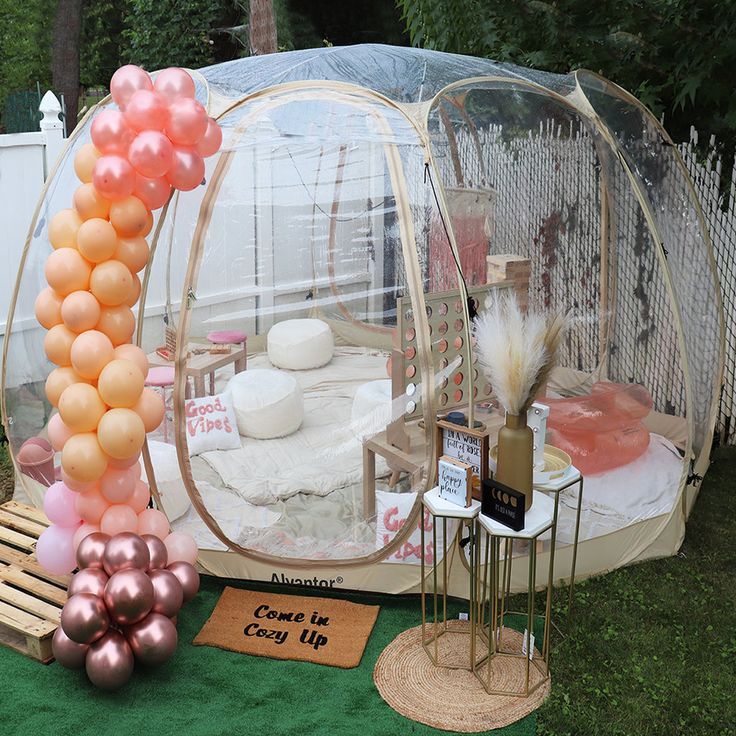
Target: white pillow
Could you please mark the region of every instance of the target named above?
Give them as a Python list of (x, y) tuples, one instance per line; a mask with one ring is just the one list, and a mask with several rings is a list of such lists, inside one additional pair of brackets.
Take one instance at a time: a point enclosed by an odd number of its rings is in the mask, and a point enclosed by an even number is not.
[(355, 393), (351, 410), (351, 426), (357, 437), (369, 437), (383, 430), (391, 420), (392, 405), (391, 390), (391, 379), (379, 379), (360, 385)]
[(186, 434), (189, 456), (191, 457), (206, 451), (239, 449), (241, 445), (231, 394), (220, 394), (185, 400), (185, 408)]
[[(376, 546), (378, 550), (388, 545), (405, 524), (416, 499), (417, 493), (395, 493), (376, 490)], [(433, 535), (432, 518), (427, 511), (422, 510), (415, 527), (408, 539), (388, 557), (380, 562), (421, 565), (421, 522), (425, 523), (425, 541), (424, 556), (426, 565), (434, 565)], [(437, 526), (437, 545), (439, 554), (442, 549), (442, 525), (440, 520)], [(448, 522), (448, 537), (454, 532), (455, 526)]]
[[(191, 503), (182, 478), (178, 460), (176, 447), (166, 443), (148, 439), (148, 446), (151, 460), (154, 470), (157, 488), (159, 492), (164, 511), (170, 523), (184, 515), (190, 507)], [(144, 464), (141, 460), (142, 474), (142, 479), (148, 482)]]
[(260, 439), (284, 437), (298, 430), (303, 420), (303, 396), (301, 388), (294, 377), (280, 371), (269, 369), (248, 369), (235, 375), (227, 384), (227, 390), (232, 396), (237, 426), (241, 435)]
[(317, 368), (329, 363), (333, 356), (334, 346), (332, 331), (326, 323), (318, 319), (293, 319), (276, 323), (269, 331), (267, 337), (267, 349), (270, 362), (276, 367), (291, 370), (303, 370)]

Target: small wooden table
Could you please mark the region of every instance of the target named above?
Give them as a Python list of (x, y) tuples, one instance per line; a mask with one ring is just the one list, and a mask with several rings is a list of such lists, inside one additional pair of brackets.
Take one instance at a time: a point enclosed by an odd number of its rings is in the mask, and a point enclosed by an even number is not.
[[(196, 343), (189, 343), (187, 347), (188, 356), (186, 362), (187, 398), (189, 394), (189, 377), (193, 379), (195, 397), (202, 397), (206, 395), (205, 382), (205, 377), (210, 374), (210, 396), (215, 393), (214, 371), (232, 363), (236, 374), (246, 369), (247, 361), (245, 345), (232, 346), (229, 353), (210, 353), (208, 345)], [(168, 361), (155, 352), (148, 354), (149, 366), (172, 366), (174, 361)]]

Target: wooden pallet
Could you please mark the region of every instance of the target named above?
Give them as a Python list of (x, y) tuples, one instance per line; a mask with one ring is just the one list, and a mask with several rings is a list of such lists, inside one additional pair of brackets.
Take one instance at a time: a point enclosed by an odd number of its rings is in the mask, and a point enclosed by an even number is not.
[(50, 663), (53, 659), (51, 644), (54, 633), (59, 623), (61, 610), (66, 600), (66, 590), (70, 577), (53, 575), (40, 566), (35, 555), (36, 541), (50, 523), (41, 510), (11, 501), (0, 505), (0, 645), (6, 646), (44, 663)]

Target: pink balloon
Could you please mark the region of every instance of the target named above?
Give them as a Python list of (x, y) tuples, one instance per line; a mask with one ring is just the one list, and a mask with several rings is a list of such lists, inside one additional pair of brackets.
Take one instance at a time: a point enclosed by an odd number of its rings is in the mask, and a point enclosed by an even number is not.
[[(82, 543), (91, 535), (99, 535), (107, 539), (109, 535), (101, 535), (99, 525), (95, 524), (91, 524), (84, 522), (76, 531), (73, 538), (73, 546), (77, 553), (77, 561), (80, 567), (80, 568), (89, 567), (94, 565), (83, 564), (83, 558), (80, 558), (79, 551), (82, 547)], [(101, 559), (101, 552), (100, 554), (100, 561)]]
[(149, 74), (139, 67), (132, 65), (125, 65), (117, 70), (113, 75), (110, 82), (110, 89), (113, 100), (123, 112), (129, 100), (136, 91), (144, 89), (151, 90), (153, 87)]
[(165, 130), (166, 134), (175, 145), (182, 146), (193, 146), (204, 136), (208, 126), (208, 117), (205, 109), (197, 100), (190, 98), (180, 98), (171, 102), (168, 108), (169, 120)]
[(92, 683), (99, 688), (110, 691), (115, 691), (127, 683), (133, 673), (134, 665), (134, 657), (130, 646), (123, 635), (115, 629), (111, 629), (101, 638), (90, 646), (86, 659), (86, 673)]
[(134, 491), (136, 481), (135, 472), (130, 469), (121, 470), (113, 468), (108, 468), (99, 480), (100, 494), (111, 504), (127, 504)]
[(195, 94), (195, 84), (190, 74), (183, 69), (175, 67), (170, 67), (160, 72), (156, 77), (153, 84), (155, 90), (170, 101), (183, 97), (194, 98)]
[(150, 572), (157, 570), (166, 568), (168, 564), (168, 554), (165, 546), (161, 539), (156, 536), (144, 533), (141, 537), (148, 547), (150, 557), (150, 561), (147, 570)]
[(90, 490), (96, 486), (96, 482), (83, 482), (77, 481), (66, 474), (62, 466), (61, 473), (61, 479), (70, 490), (80, 493)]
[(106, 108), (94, 117), (91, 127), (91, 136), (93, 144), (104, 155), (113, 155), (126, 156), (129, 147), (133, 140), (135, 134), (128, 125), (120, 111)]
[(52, 641), (52, 652), (57, 662), (62, 666), (68, 669), (82, 669), (85, 665), (85, 660), (89, 646), (85, 644), (80, 644), (71, 640), (64, 632), (60, 625), (55, 632)]
[(77, 493), (71, 491), (62, 481), (57, 481), (48, 488), (45, 493), (43, 505), (45, 514), (53, 524), (57, 524), (62, 527), (73, 527), (75, 532), (82, 520), (76, 510), (76, 503)]
[(140, 452), (134, 456), (129, 458), (121, 459), (109, 458), (109, 466), (117, 469), (121, 469), (128, 468), (134, 465), (138, 462), (140, 457)]
[(169, 535), (169, 523), (165, 514), (158, 510), (154, 509), (146, 509), (138, 515), (138, 534), (154, 535), (163, 541)]
[(135, 131), (156, 131), (161, 130), (167, 125), (169, 114), (166, 99), (159, 95), (155, 91), (143, 89), (135, 92), (127, 102), (124, 114), (126, 123)]
[(60, 414), (56, 413), (51, 418), (47, 426), (47, 434), (52, 447), (56, 452), (60, 452), (63, 448), (67, 440), (72, 436), (73, 432), (66, 426), (61, 418)]
[(89, 524), (99, 525), (102, 517), (111, 504), (101, 495), (98, 489), (94, 488), (84, 493), (77, 494), (75, 501), (75, 507), (77, 512), (83, 521)]
[(78, 593), (67, 600), (61, 612), (60, 622), (65, 634), (72, 640), (81, 644), (90, 644), (103, 636), (108, 629), (110, 623), (110, 619), (103, 600), (97, 596), (90, 593)]
[(181, 561), (194, 565), (197, 558), (198, 550), (196, 542), (190, 535), (179, 532), (173, 532), (164, 539), (164, 543), (167, 549), (169, 563)]
[(67, 592), (68, 597), (81, 593), (90, 593), (99, 597), (103, 595), (105, 586), (108, 580), (108, 576), (103, 570), (95, 568), (83, 569), (73, 575), (68, 587)]
[(133, 141), (128, 152), (128, 159), (137, 172), (143, 176), (150, 178), (162, 177), (170, 167), (173, 159), (173, 146), (168, 138), (162, 133), (156, 130), (145, 130), (137, 135)]
[(159, 613), (152, 613), (140, 622), (125, 629), (125, 634), (137, 661), (148, 666), (157, 666), (162, 664), (172, 656), (176, 649), (178, 636), (176, 628), (169, 618)]
[(183, 604), (184, 594), (182, 586), (178, 579), (171, 571), (164, 569), (151, 570), (149, 576), (154, 588), (154, 603), (152, 609), (153, 612), (161, 614), (170, 618), (176, 615)]
[(137, 481), (135, 487), (133, 494), (127, 502), (136, 513), (139, 514), (147, 507), (151, 497), (150, 490), (147, 484), (142, 481)]
[(168, 200), (171, 193), (171, 186), (168, 182), (165, 177), (154, 178), (150, 178), (137, 174), (134, 191), (134, 195), (140, 199), (149, 210), (156, 210), (163, 206)]
[(222, 141), (222, 131), (218, 123), (212, 118), (208, 118), (208, 124), (205, 133), (195, 146), (195, 150), (203, 157), (208, 157), (216, 153), (220, 148)]
[(130, 533), (122, 533), (112, 538), (108, 543), (103, 556), (103, 566), (109, 576), (121, 570), (134, 568), (145, 571), (150, 563), (150, 555), (146, 542), (136, 534)]
[(135, 533), (137, 530), (138, 517), (130, 506), (119, 504), (111, 505), (101, 519), (100, 528), (103, 533), (113, 536), (125, 532)]
[(167, 568), (176, 576), (182, 586), (184, 593), (184, 601), (185, 603), (192, 599), (198, 591), (200, 583), (200, 578), (198, 573), (194, 566), (186, 562), (179, 561), (171, 563)]
[(166, 175), (167, 181), (176, 189), (183, 191), (189, 191), (197, 187), (203, 181), (205, 169), (203, 158), (192, 148), (186, 147), (175, 147), (172, 165)]
[(98, 158), (93, 171), (93, 183), (99, 194), (112, 201), (123, 199), (132, 194), (135, 183), (135, 171), (126, 159), (116, 155), (109, 155)]
[(136, 623), (146, 617), (154, 604), (154, 587), (146, 572), (134, 568), (117, 571), (111, 576), (105, 588), (103, 599), (112, 620), (119, 625), (126, 626)]
[(52, 523), (40, 536), (36, 545), (36, 554), (39, 564), (49, 572), (58, 575), (69, 574), (76, 566), (75, 548), (72, 544), (77, 527), (64, 527)]

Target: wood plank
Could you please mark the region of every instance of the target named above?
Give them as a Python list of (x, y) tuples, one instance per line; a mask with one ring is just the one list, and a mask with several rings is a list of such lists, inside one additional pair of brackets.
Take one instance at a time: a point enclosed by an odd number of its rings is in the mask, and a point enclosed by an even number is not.
[(71, 576), (67, 575), (62, 576), (53, 574), (45, 570), (37, 561), (34, 555), (28, 555), (13, 548), (0, 543), (0, 562), (17, 565), (27, 572), (45, 580), (52, 582), (64, 587), (68, 586)]
[(50, 525), (50, 522), (41, 509), (33, 507), (13, 501), (8, 501), (0, 507), (1, 508), (7, 511), (36, 522), (46, 527)]
[(47, 526), (19, 515), (7, 511), (4, 507), (0, 507), (0, 525), (27, 534), (32, 537), (37, 538), (46, 530)]
[(0, 600), (5, 601), (13, 606), (47, 620), (58, 625), (60, 618), (61, 608), (40, 600), (33, 596), (11, 587), (4, 583), (0, 583)]
[(32, 552), (35, 550), (36, 538), (0, 526), (0, 542), (5, 542), (11, 545), (25, 550), (28, 552)]
[(49, 583), (30, 575), (21, 569), (15, 566), (8, 566), (0, 565), (0, 579), (6, 582), (19, 587), (33, 595), (59, 605), (63, 606), (67, 599), (66, 589)]

